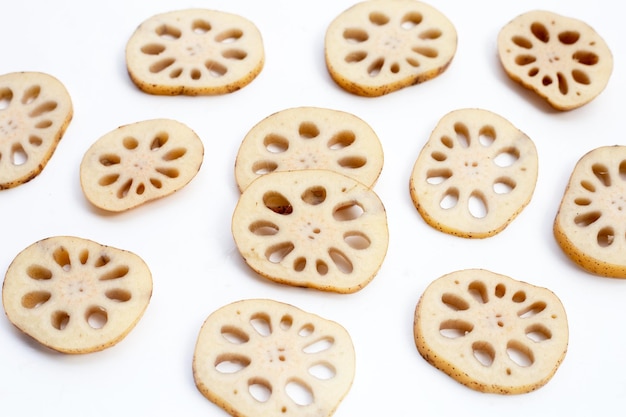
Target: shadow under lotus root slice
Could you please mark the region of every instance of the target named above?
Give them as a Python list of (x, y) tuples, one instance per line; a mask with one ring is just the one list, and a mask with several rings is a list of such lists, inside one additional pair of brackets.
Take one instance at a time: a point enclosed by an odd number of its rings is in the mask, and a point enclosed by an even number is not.
[(505, 71), (510, 78), (543, 98), (555, 109), (565, 111), (577, 108), (591, 101), (603, 91), (608, 83), (613, 67), (613, 56), (607, 44), (592, 27), (580, 20), (541, 10), (534, 10), (518, 16), (502, 28), (498, 36), (497, 47), (500, 60)]
[(449, 113), (443, 117), (433, 131), (415, 162), (409, 183), (411, 198), (418, 211), (427, 223), (434, 228), (446, 233), (466, 238), (485, 238), (497, 234), (510, 224), (532, 199), (538, 175), (538, 155), (533, 141), (504, 118), (494, 113), (480, 109), (460, 109)]
[(251, 299), (235, 302), (220, 308), (207, 318), (198, 335), (193, 358), (193, 375), (198, 389), (205, 397), (234, 416), (241, 417), (272, 416), (282, 415), (296, 417), (330, 417), (351, 388), (355, 372), (355, 353), (350, 334), (339, 324), (290, 305), (267, 299)]
[(106, 134), (96, 141), (86, 152), (80, 166), (80, 176), (81, 186), (86, 197), (94, 206), (113, 212), (122, 212), (159, 198), (165, 197), (181, 189), (193, 179), (199, 170), (203, 161), (204, 148), (201, 140), (194, 131), (182, 123), (168, 119), (153, 119), (122, 126)]
[(131, 80), (144, 92), (157, 95), (214, 95), (230, 93), (240, 89), (251, 83), (262, 70), (265, 58), (263, 40), (258, 28), (250, 21), (238, 15), (214, 10), (202, 9), (184, 9), (156, 15), (143, 22), (132, 35), (126, 45), (126, 65)]
[(31, 180), (40, 174), (54, 153), (73, 116), (73, 107), (71, 98), (65, 87), (59, 80), (48, 74), (37, 72), (15, 72), (0, 76), (0, 190), (16, 187)]
[(554, 236), (565, 254), (574, 262), (587, 271), (600, 276), (626, 279), (626, 146), (616, 145), (596, 148), (584, 155), (577, 163), (573, 170), (566, 188), (553, 225)]
[(569, 339), (568, 323), (565, 310), (559, 298), (550, 290), (485, 270), (470, 269), (453, 272), (438, 278), (427, 287), (416, 306), (414, 322), (414, 334), (416, 346), (421, 356), (432, 365), (462, 384), (480, 392), (502, 394), (521, 394), (533, 391), (545, 385), (553, 376), (565, 357)]
[(2, 289), (2, 300), (7, 317), (19, 330), (50, 349), (69, 354), (83, 354), (102, 350), (117, 344), (135, 327), (149, 304), (152, 293), (152, 276), (148, 267), (140, 257), (131, 252), (99, 244), (90, 240), (69, 236), (56, 236), (36, 242), (19, 253), (8, 268)]
[(325, 60), (328, 71), (333, 80), (345, 90), (356, 95), (373, 97), (380, 96), (435, 78), (447, 69), (456, 53), (457, 43), (457, 33), (454, 26), (447, 17), (430, 5), (414, 0), (371, 0), (358, 3), (340, 14), (329, 24), (325, 36)]
[(258, 176), (271, 172), (305, 169), (329, 169), (354, 178), (366, 185), (373, 186), (378, 178), (382, 169), (384, 157), (382, 147), (378, 137), (371, 127), (363, 120), (347, 112), (323, 108), (309, 107), (298, 107), (280, 111), (269, 116), (254, 126), (243, 139), (236, 158), (235, 173), (237, 183), (241, 192)]
[(260, 176), (249, 185), (240, 196), (232, 217), (232, 233), (238, 249), (247, 264), (260, 275), (278, 283), (340, 293), (353, 293), (365, 287), (376, 275), (385, 257), (389, 239), (386, 213), (383, 204), (373, 190), (350, 177), (328, 170), (300, 170), (275, 172)]

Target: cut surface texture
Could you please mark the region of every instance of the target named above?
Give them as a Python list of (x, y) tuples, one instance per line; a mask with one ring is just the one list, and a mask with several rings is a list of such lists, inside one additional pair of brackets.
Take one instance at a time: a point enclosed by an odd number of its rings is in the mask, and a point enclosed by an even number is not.
[(415, 206), (426, 222), (437, 230), (465, 238), (486, 238), (499, 233), (517, 216), (530, 201), (534, 191), (538, 173), (538, 155), (533, 141), (504, 118), (494, 113), (480, 109), (461, 109), (449, 113), (441, 119), (417, 158), (410, 179), (410, 193)]
[(382, 203), (372, 189), (353, 179), (333, 171), (323, 170), (276, 171), (259, 177), (246, 188), (240, 197), (232, 218), (232, 233), (239, 251), (248, 265), (263, 277), (283, 284), (341, 293), (353, 293), (365, 287), (376, 275), (385, 257), (389, 240), (386, 212)]
[(358, 3), (340, 14), (328, 26), (325, 37), (325, 55), (326, 65), (330, 75), (337, 84), (345, 90), (356, 95), (374, 97), (390, 93), (406, 87), (432, 79), (445, 71), (450, 64), (455, 54), (457, 45), (457, 35), (455, 27), (446, 16), (428, 4), (414, 0), (369, 0)]
[(203, 324), (198, 337), (193, 358), (193, 373), (197, 387), (204, 396), (234, 416), (241, 417), (270, 416), (315, 417), (327, 417), (332, 415), (351, 387), (355, 372), (355, 352), (350, 335), (343, 327), (335, 322), (301, 310), (293, 306), (271, 300), (251, 299), (232, 303), (221, 308), (210, 315)]
[(310, 107), (300, 107), (283, 110), (267, 117), (252, 128), (243, 140), (236, 158), (235, 173), (239, 189), (242, 190), (258, 176), (269, 172), (305, 169), (329, 169), (354, 178), (369, 186), (373, 186), (382, 170), (383, 162), (383, 150), (377, 135), (369, 125), (361, 119), (349, 113), (330, 109)]
[(626, 278), (626, 146), (617, 145), (597, 148), (584, 155), (577, 163), (571, 175), (554, 222), (554, 236), (563, 250), (573, 261), (586, 270), (597, 275), (616, 278)]
[(459, 382), (477, 391), (500, 394), (521, 394), (535, 390), (546, 384), (553, 376), (566, 355), (569, 337), (568, 323), (565, 310), (559, 298), (548, 289), (536, 286), (485, 270), (471, 269), (451, 273), (434, 280), (422, 294), (415, 311), (414, 332), (416, 347), (424, 359)]
[(99, 244), (82, 238), (67, 236), (56, 236), (36, 242), (19, 253), (7, 269), (2, 291), (2, 300), (8, 318), (17, 328), (43, 345), (60, 352), (72, 354), (80, 354), (103, 350), (121, 341), (135, 326), (142, 316), (149, 303), (152, 292), (152, 277), (149, 268), (140, 257), (130, 252)]
[(16, 72), (0, 76), (0, 190), (15, 187), (27, 182), (39, 175), (53, 155), (73, 116), (73, 107), (70, 95), (60, 81), (48, 74), (36, 72)]
[(204, 9), (187, 9), (169, 12), (153, 16), (142, 23), (131, 36), (126, 47), (126, 63), (128, 72), (133, 82), (144, 92), (159, 95), (213, 95), (231, 93), (244, 87), (254, 80), (264, 66), (264, 50), (262, 37), (256, 26), (248, 20), (240, 16), (224, 12)]
[(81, 186), (86, 197), (93, 205), (107, 211), (120, 212), (133, 208), (150, 201), (170, 195), (187, 185), (195, 176), (201, 167), (204, 151), (203, 143), (193, 130), (181, 123), (170, 119), (153, 119), (122, 126), (108, 133), (99, 139), (86, 151), (80, 166), (80, 176)]
[(603, 91), (609, 80), (613, 67), (613, 58), (609, 47), (596, 31), (583, 21), (542, 10), (534, 10), (518, 16), (502, 28), (498, 36), (497, 46), (499, 57), (505, 71), (510, 78), (536, 93), (557, 110), (569, 110), (577, 108), (591, 101)]

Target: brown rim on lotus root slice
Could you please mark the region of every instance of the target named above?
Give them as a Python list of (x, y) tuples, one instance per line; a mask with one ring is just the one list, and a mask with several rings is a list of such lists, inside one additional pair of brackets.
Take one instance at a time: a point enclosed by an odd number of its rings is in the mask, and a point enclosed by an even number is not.
[(357, 95), (373, 97), (380, 96), (435, 78), (447, 69), (456, 53), (457, 43), (457, 33), (455, 27), (445, 15), (430, 5), (416, 0), (371, 0), (358, 3), (338, 15), (328, 26), (325, 36), (325, 60), (328, 71), (333, 80), (346, 91)]
[(126, 63), (128, 72), (133, 82), (144, 92), (159, 95), (214, 95), (231, 93), (250, 84), (262, 70), (264, 63), (264, 49), (262, 36), (254, 23), (241, 16), (221, 11), (204, 9), (186, 9), (173, 11), (156, 15), (144, 21), (131, 36), (126, 47)]
[(386, 212), (382, 202), (372, 189), (350, 177), (328, 170), (300, 170), (296, 171), (279, 171), (260, 176), (249, 185), (240, 196), (232, 217), (232, 233), (238, 249), (247, 264), (255, 271), (267, 279), (283, 284), (341, 293), (353, 293), (365, 287), (376, 275), (385, 257), (389, 241)]
[(416, 346), (421, 356), (432, 365), (462, 384), (481, 392), (503, 394), (521, 394), (530, 392), (543, 386), (552, 378), (566, 355), (569, 337), (568, 323), (565, 310), (559, 298), (550, 290), (485, 270), (470, 269), (453, 272), (438, 278), (427, 287), (416, 306), (414, 324), (414, 334)]
[(201, 140), (191, 128), (177, 121), (168, 119), (153, 119), (122, 126), (106, 134), (99, 139), (86, 151), (80, 166), (80, 181), (85, 196), (93, 205), (107, 211), (116, 212), (125, 211), (153, 200), (168, 196), (186, 186), (195, 176), (199, 170), (203, 161), (204, 148)]
[(596, 148), (585, 154), (577, 163), (572, 172), (557, 213), (553, 227), (555, 238), (566, 255), (582, 268), (596, 275), (617, 278), (626, 278), (626, 183), (625, 179), (626, 169), (626, 146), (617, 145)]
[(258, 123), (248, 132), (241, 144), (236, 158), (235, 171), (236, 181), (241, 191), (258, 176), (269, 172), (304, 169), (329, 169), (354, 178), (369, 186), (373, 186), (381, 172), (383, 164), (383, 150), (378, 137), (371, 127), (364, 121), (356, 116), (346, 112), (324, 108), (308, 107), (299, 107), (282, 110), (269, 116)]
[(486, 238), (499, 233), (521, 212), (530, 201), (534, 191), (538, 173), (538, 155), (533, 141), (503, 117), (489, 111), (480, 109), (460, 109), (449, 113), (440, 120), (422, 149), (414, 165), (410, 180), (410, 193), (414, 204), (425, 221), (437, 230), (465, 238)]
[(613, 69), (613, 59), (611, 51), (606, 43), (595, 30), (583, 21), (542, 10), (534, 10), (518, 16), (503, 27), (498, 36), (497, 47), (500, 60), (505, 71), (510, 78), (543, 98), (555, 109), (565, 111), (577, 108), (591, 101), (605, 89)]
[(53, 155), (73, 116), (73, 107), (70, 95), (63, 84), (53, 76), (38, 72), (15, 72), (0, 76), (0, 190), (16, 187), (31, 180), (40, 174)]
[(192, 365), (196, 386), (204, 396), (235, 417), (251, 417), (263, 415), (315, 416), (330, 417), (351, 388), (355, 372), (355, 353), (350, 334), (337, 323), (290, 305), (267, 299), (251, 299), (234, 302), (215, 311), (204, 322), (197, 338)]
[(149, 304), (152, 292), (152, 277), (149, 268), (139, 256), (131, 252), (99, 244), (90, 240), (69, 236), (55, 236), (37, 242), (26, 248), (17, 255), (8, 268), (2, 289), (3, 305), (8, 318), (17, 328), (43, 345), (62, 353), (79, 354), (99, 351), (117, 344), (135, 327)]

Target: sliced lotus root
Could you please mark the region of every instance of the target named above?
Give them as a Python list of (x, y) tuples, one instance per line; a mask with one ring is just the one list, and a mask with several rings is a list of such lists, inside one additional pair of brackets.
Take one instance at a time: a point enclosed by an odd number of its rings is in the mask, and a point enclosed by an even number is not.
[(347, 91), (356, 95), (373, 97), (380, 96), (432, 79), (445, 71), (455, 55), (457, 46), (457, 33), (455, 27), (446, 16), (428, 4), (414, 0), (369, 0), (358, 3), (337, 16), (327, 28), (325, 39), (325, 60), (330, 75), (337, 84)]
[(280, 416), (303, 417), (307, 416), (330, 417), (351, 388), (355, 372), (355, 353), (350, 334), (339, 324), (290, 305), (270, 300), (252, 299), (235, 302), (221, 308), (210, 315), (201, 328), (196, 345), (193, 360), (193, 373), (197, 387), (203, 395), (232, 415), (237, 417)]
[(237, 156), (235, 168), (236, 181), (241, 191), (248, 186), (255, 178), (268, 172), (316, 168), (333, 170), (356, 179), (368, 186), (373, 186), (382, 170), (383, 162), (383, 150), (377, 135), (369, 125), (361, 119), (349, 113), (330, 109), (310, 107), (298, 107), (284, 110), (273, 114), (261, 121), (251, 129), (242, 142)]
[(596, 148), (583, 156), (576, 165), (571, 175), (554, 222), (553, 230), (558, 243), (566, 254), (577, 264), (589, 272), (605, 277), (626, 278), (626, 146), (617, 145)]
[(565, 357), (569, 338), (568, 324), (565, 310), (559, 298), (548, 289), (536, 286), (485, 270), (472, 269), (454, 272), (439, 278), (430, 284), (422, 295), (415, 310), (414, 333), (417, 350), (425, 360), (457, 381), (477, 391), (502, 394), (522, 394), (538, 389), (551, 379)]
[(152, 278), (150, 270), (143, 260), (134, 253), (99, 244), (82, 238), (67, 236), (57, 236), (38, 241), (20, 252), (10, 265), (6, 273), (2, 291), (3, 304), (8, 318), (18, 329), (47, 347), (63, 353), (78, 354), (100, 351), (118, 343), (133, 329), (142, 316), (149, 303), (152, 292)]
[(510, 78), (544, 98), (555, 109), (564, 111), (577, 108), (589, 102), (601, 93), (608, 83), (613, 67), (613, 56), (608, 46), (595, 30), (582, 21), (541, 10), (534, 10), (518, 16), (502, 28), (498, 36), (497, 46), (499, 57), (505, 71)]
[(415, 206), (426, 222), (433, 227), (443, 232), (467, 238), (485, 238), (499, 233), (518, 215), (529, 202), (534, 191), (538, 173), (538, 155), (534, 144), (531, 139), (501, 116), (483, 109), (461, 109), (449, 113), (441, 119), (417, 158), (410, 179), (410, 193)]
[(249, 266), (262, 276), (278, 283), (340, 293), (353, 293), (365, 287), (376, 275), (385, 257), (389, 239), (386, 213), (383, 204), (373, 190), (350, 177), (328, 170), (301, 170), (297, 171), (278, 171), (260, 176), (249, 185), (240, 196), (232, 218), (232, 232), (239, 251)]
[(121, 212), (169, 195), (184, 187), (193, 179), (199, 170), (203, 161), (204, 148), (201, 139), (187, 126), (171, 119), (153, 119), (122, 126), (106, 134), (96, 141), (86, 152), (80, 166), (80, 174), (81, 186), (86, 197), (93, 205), (108, 211)]
[(36, 72), (16, 72), (0, 76), (0, 190), (12, 188), (27, 182), (39, 175), (53, 155), (73, 116), (73, 107), (71, 98), (65, 87), (59, 80), (48, 74)]
[(252, 22), (240, 16), (224, 12), (204, 9), (187, 9), (169, 12), (153, 16), (142, 23), (131, 36), (126, 47), (126, 61), (128, 73), (133, 82), (144, 92), (159, 95), (213, 95), (231, 93), (244, 87), (254, 80), (264, 66), (264, 47), (260, 32)]

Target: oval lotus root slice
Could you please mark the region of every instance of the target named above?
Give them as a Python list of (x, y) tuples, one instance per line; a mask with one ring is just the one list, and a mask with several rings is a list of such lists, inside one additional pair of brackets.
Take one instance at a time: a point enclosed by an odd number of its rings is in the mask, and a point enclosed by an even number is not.
[(0, 76), (0, 190), (15, 187), (27, 182), (39, 175), (53, 155), (73, 116), (73, 107), (70, 95), (63, 84), (59, 80), (48, 74), (37, 72), (16, 72)]
[(152, 277), (149, 268), (139, 256), (131, 252), (99, 244), (90, 240), (69, 236), (56, 236), (36, 242), (19, 253), (7, 269), (2, 291), (3, 305), (9, 320), (20, 330), (40, 343), (61, 353), (80, 354), (103, 350), (117, 344), (135, 327), (148, 305), (152, 294)]
[(589, 102), (601, 93), (608, 83), (613, 67), (613, 56), (608, 46), (595, 30), (582, 21), (541, 10), (534, 10), (518, 16), (502, 28), (498, 36), (497, 47), (500, 60), (507, 75), (513, 80), (542, 97), (555, 109), (564, 111), (577, 108)]
[(564, 308), (558, 297), (550, 290), (485, 270), (472, 269), (452, 272), (433, 281), (422, 294), (415, 311), (414, 334), (417, 349), (425, 360), (457, 381), (477, 391), (501, 394), (522, 394), (538, 389), (551, 379), (565, 357), (569, 338), (568, 322)]
[(413, 0), (371, 0), (358, 3), (340, 14), (328, 26), (325, 37), (325, 58), (328, 71), (334, 81), (345, 90), (356, 95), (373, 97), (380, 96), (432, 79), (444, 72), (450, 64), (456, 52), (457, 42), (457, 33), (454, 26), (447, 17), (433, 7), (425, 3)]
[(108, 211), (121, 212), (169, 195), (184, 187), (193, 179), (201, 167), (204, 151), (203, 143), (194, 131), (182, 123), (168, 119), (153, 119), (122, 126), (106, 134), (99, 139), (86, 151), (80, 166), (80, 176), (81, 186), (86, 197), (93, 205)]
[(310, 107), (300, 107), (288, 109), (272, 114), (253, 127), (245, 137), (238, 151), (235, 168), (236, 180), (240, 190), (248, 186), (255, 178), (268, 172), (317, 168), (333, 170), (356, 179), (368, 186), (373, 186), (381, 172), (383, 164), (383, 150), (377, 135), (369, 125), (361, 119), (349, 113), (330, 109)]
[(428, 224), (443, 232), (467, 238), (485, 238), (499, 233), (518, 215), (529, 202), (534, 191), (538, 173), (538, 155), (534, 144), (531, 139), (501, 116), (483, 109), (461, 109), (449, 113), (441, 119), (417, 158), (410, 179), (410, 193), (415, 206)]
[(576, 165), (571, 175), (554, 222), (553, 229), (556, 240), (567, 256), (584, 269), (600, 276), (619, 278), (626, 278), (626, 206), (625, 202), (626, 190), (625, 176), (626, 172), (626, 146), (617, 145), (596, 148), (583, 156)]
[(210, 315), (203, 324), (198, 337), (193, 358), (193, 373), (197, 387), (204, 396), (234, 416), (241, 417), (280, 415), (299, 417), (312, 416), (327, 417), (332, 415), (351, 387), (355, 372), (355, 353), (350, 334), (337, 323), (287, 304), (265, 299), (251, 299), (232, 303), (221, 308)]
[(278, 283), (340, 293), (353, 293), (365, 287), (376, 275), (385, 257), (389, 240), (386, 214), (383, 204), (373, 190), (350, 177), (328, 170), (301, 170), (297, 171), (279, 171), (260, 176), (249, 185), (240, 196), (232, 218), (232, 233), (238, 249), (248, 265), (262, 276)]
[(201, 9), (184, 9), (165, 13), (153, 16), (142, 23), (131, 36), (126, 47), (126, 61), (128, 73), (133, 82), (144, 92), (159, 95), (213, 95), (231, 93), (244, 87), (254, 80), (264, 66), (264, 49), (262, 37), (256, 26), (250, 21), (241, 16), (220, 11)]

